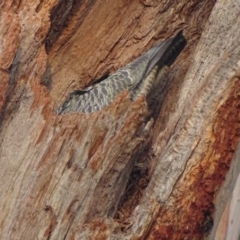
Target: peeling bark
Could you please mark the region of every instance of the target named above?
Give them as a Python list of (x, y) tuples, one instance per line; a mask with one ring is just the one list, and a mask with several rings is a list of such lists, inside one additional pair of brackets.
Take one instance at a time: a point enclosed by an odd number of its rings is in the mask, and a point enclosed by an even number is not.
[[(213, 239), (222, 211), (230, 193), (222, 194), (222, 189), (233, 186), (236, 172), (232, 181), (224, 181), (232, 163), (239, 162), (239, 155), (232, 160), (240, 135), (240, 83), (239, 78), (240, 68), (239, 3), (232, 0), (206, 1), (159, 1), (155, 0), (127, 1), (100, 1), (96, 0), (82, 1), (5, 1), (0, 4), (0, 87), (1, 91), (0, 102), (1, 115), (0, 156), (1, 163), (0, 176), (2, 180), (0, 203), (1, 208), (0, 223), (0, 239)], [(169, 76), (169, 89), (162, 105), (150, 112), (143, 97), (131, 102), (127, 90), (119, 94), (112, 104), (102, 111), (90, 114), (74, 113), (58, 116), (54, 112), (71, 91), (85, 87), (125, 65), (156, 43), (174, 34), (182, 28), (188, 41), (187, 47), (172, 67)]]

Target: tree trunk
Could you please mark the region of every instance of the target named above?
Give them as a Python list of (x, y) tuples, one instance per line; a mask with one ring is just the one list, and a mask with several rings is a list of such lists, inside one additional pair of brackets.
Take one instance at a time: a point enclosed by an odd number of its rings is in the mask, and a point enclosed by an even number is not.
[[(1, 96), (0, 100), (1, 116), (0, 154), (1, 166), (0, 170), (1, 192), (0, 239), (154, 239), (214, 239), (217, 226), (239, 170), (239, 152), (234, 155), (240, 136), (240, 83), (239, 79), (240, 67), (240, 2), (232, 0), (202, 1), (153, 0), (113, 1), (101, 0), (75, 1), (51, 0), (32, 1), (3, 0), (0, 4), (0, 64)], [(73, 90), (81, 89), (107, 76), (136, 58), (154, 44), (175, 34), (181, 28), (189, 44), (171, 68), (169, 75), (169, 90), (159, 106), (151, 113), (143, 96), (132, 102), (127, 91), (120, 93), (109, 107), (91, 114), (73, 113), (58, 116), (55, 111)], [(229, 168), (231, 174), (227, 176)]]

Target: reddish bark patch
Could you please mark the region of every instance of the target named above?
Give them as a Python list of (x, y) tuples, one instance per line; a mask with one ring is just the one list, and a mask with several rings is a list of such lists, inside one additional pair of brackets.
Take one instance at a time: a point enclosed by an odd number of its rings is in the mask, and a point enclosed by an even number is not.
[(44, 236), (48, 239), (50, 239), (51, 234), (54, 229), (55, 228), (57, 224), (57, 220), (55, 215), (54, 212), (53, 208), (51, 206), (47, 206), (43, 209), (49, 214), (50, 221), (49, 225), (44, 234)]
[[(88, 159), (91, 159), (92, 157), (96, 152), (99, 147), (103, 144), (106, 134), (106, 133), (99, 136), (95, 139), (93, 140), (95, 140), (91, 147), (89, 151)], [(90, 167), (94, 169), (94, 166), (93, 165)]]
[(103, 220), (96, 220), (92, 222), (91, 227), (91, 232), (95, 233), (94, 234), (93, 239), (100, 240), (104, 240), (108, 238), (108, 233), (107, 235), (108, 228)]
[[(182, 185), (176, 188), (179, 195), (174, 197), (175, 204), (171, 202), (162, 208), (151, 232), (148, 239), (156, 239), (160, 240), (169, 239), (202, 239), (207, 235), (208, 235), (214, 223), (212, 218), (215, 208), (215, 198), (218, 191), (225, 179), (225, 177), (230, 167), (234, 152), (240, 139), (240, 81), (237, 80), (233, 89), (229, 96), (228, 100), (219, 108), (214, 126), (213, 135), (210, 139), (215, 141), (209, 141), (208, 153), (206, 151), (204, 157), (198, 164), (193, 166), (189, 173), (185, 176)], [(172, 206), (176, 206), (173, 210)]]
[(171, 239), (172, 233), (171, 235), (172, 231), (171, 227), (167, 226), (163, 226), (163, 225), (159, 227), (158, 231), (154, 231), (153, 230), (152, 235), (154, 239), (159, 239), (166, 240)]

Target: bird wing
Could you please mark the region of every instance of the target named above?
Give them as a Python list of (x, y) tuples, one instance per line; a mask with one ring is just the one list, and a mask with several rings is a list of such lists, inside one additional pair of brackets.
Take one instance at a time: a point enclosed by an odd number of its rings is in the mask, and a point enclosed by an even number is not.
[(106, 79), (100, 82), (82, 90), (78, 90), (71, 93), (69, 97), (59, 109), (58, 114), (63, 113), (75, 111), (85, 112), (86, 113), (100, 110), (109, 105), (118, 94), (124, 90), (127, 89), (135, 92), (136, 94), (142, 85), (143, 87), (142, 81), (144, 81), (157, 64), (159, 70), (164, 66), (170, 66), (181, 52), (186, 44), (186, 40), (183, 36), (181, 31), (174, 37), (166, 40), (156, 45), (149, 50), (147, 52), (116, 72)]

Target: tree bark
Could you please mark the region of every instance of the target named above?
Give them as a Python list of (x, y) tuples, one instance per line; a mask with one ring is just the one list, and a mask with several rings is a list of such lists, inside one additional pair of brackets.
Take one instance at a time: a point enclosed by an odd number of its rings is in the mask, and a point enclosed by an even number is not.
[[(34, 1), (3, 0), (0, 4), (0, 71), (1, 89), (0, 106), (1, 110), (0, 161), (1, 196), (0, 239), (184, 239), (214, 239), (217, 226), (239, 170), (239, 151), (234, 155), (240, 136), (240, 83), (239, 79), (240, 69), (240, 2), (232, 0), (203, 1), (151, 0), (115, 1), (99, 0), (77, 1), (48, 0)], [(173, 35), (182, 28), (189, 44), (171, 68), (169, 75), (169, 89), (160, 106), (150, 111), (143, 96), (132, 102), (127, 91), (120, 93), (111, 105), (102, 111), (90, 114), (76, 113), (56, 116), (56, 109), (73, 90), (81, 89), (107, 76), (137, 57), (156, 43)]]

